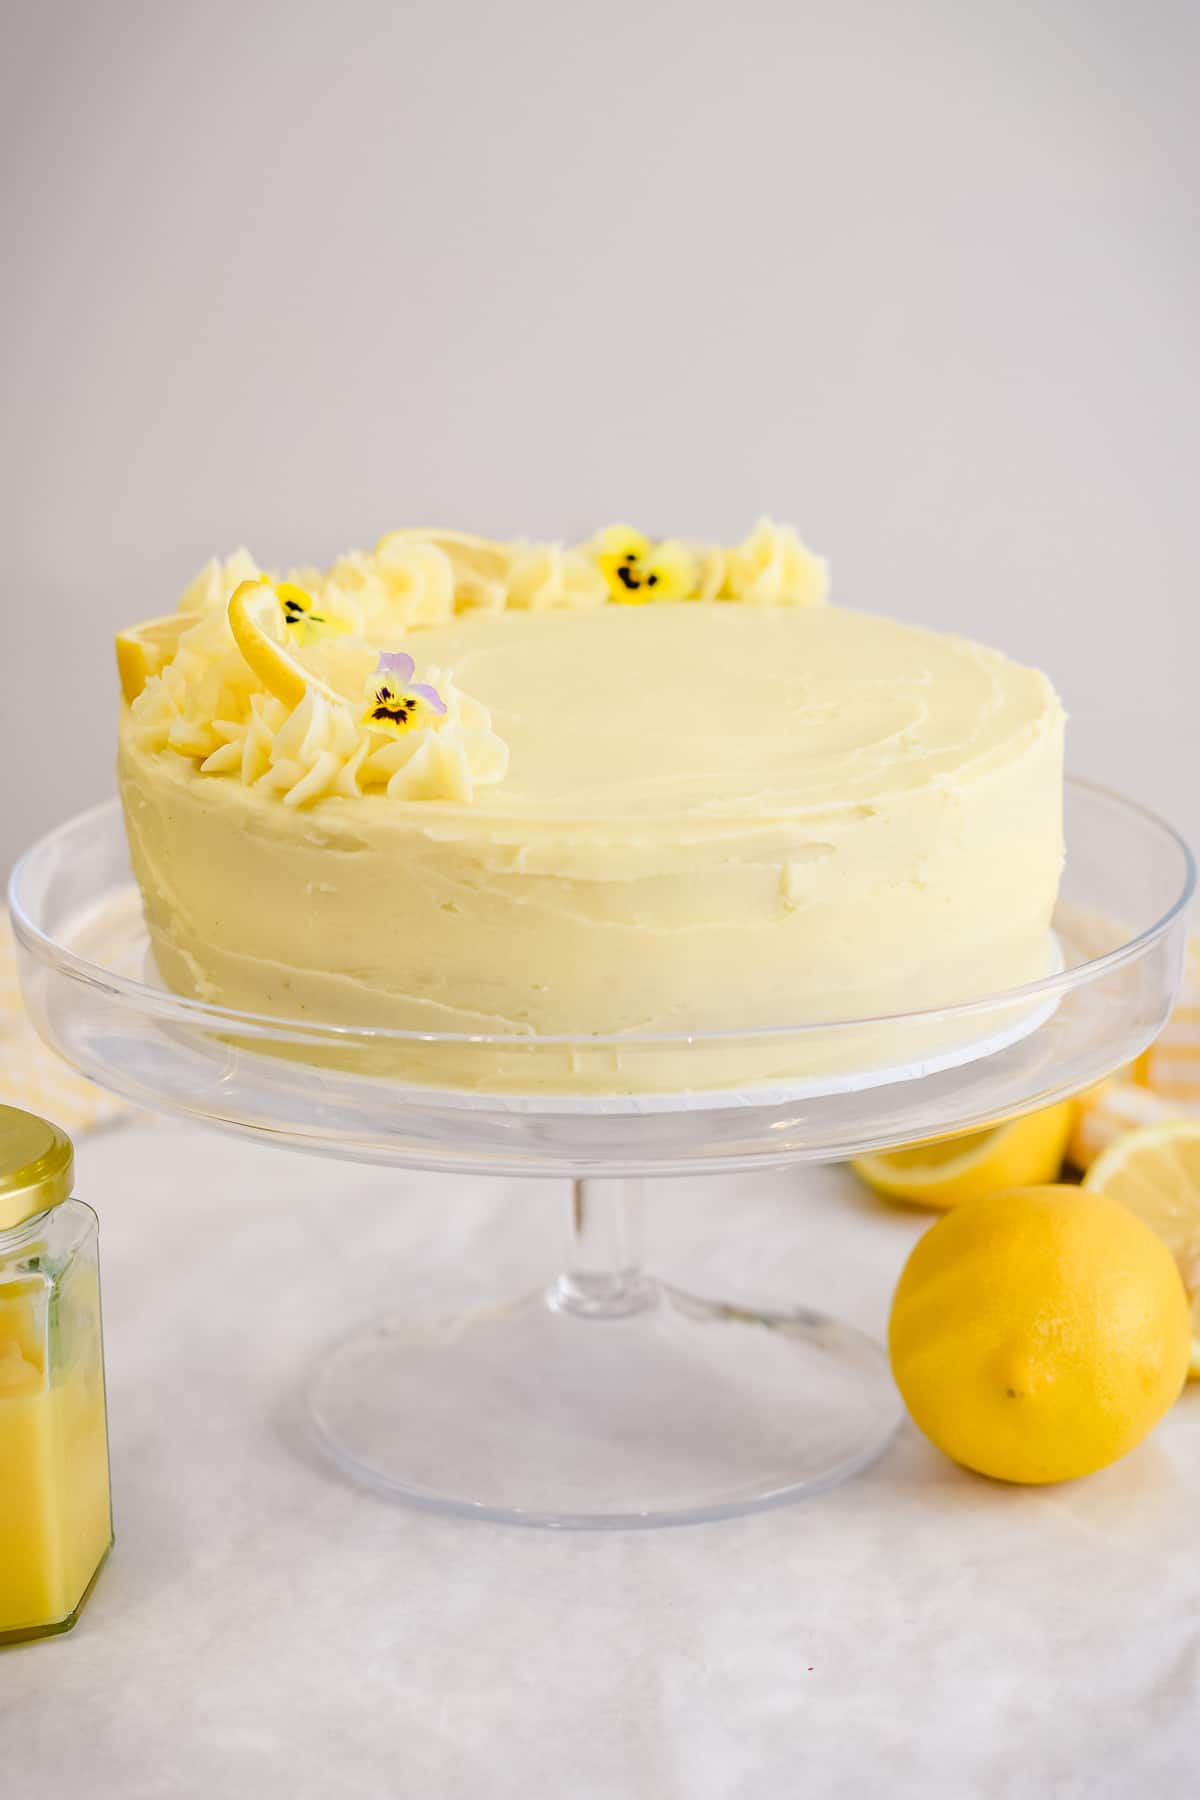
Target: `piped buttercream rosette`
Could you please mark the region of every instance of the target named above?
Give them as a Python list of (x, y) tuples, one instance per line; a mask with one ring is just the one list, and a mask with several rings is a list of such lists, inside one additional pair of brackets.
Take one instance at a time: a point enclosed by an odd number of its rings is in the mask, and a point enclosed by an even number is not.
[(257, 575), (237, 585), (222, 619), (206, 611), (181, 635), (174, 659), (146, 682), (131, 704), (135, 729), (142, 747), (173, 752), (194, 761), (203, 775), (227, 776), (277, 792), (287, 805), (301, 807), (330, 796), (350, 798), (378, 791), (400, 799), (471, 801), (477, 787), (502, 780), (507, 766), (507, 748), (492, 730), (489, 712), (438, 671), (430, 681), (415, 681), (416, 661), (407, 651), (380, 651), (354, 632), (353, 623), (294, 582), (274, 584)]

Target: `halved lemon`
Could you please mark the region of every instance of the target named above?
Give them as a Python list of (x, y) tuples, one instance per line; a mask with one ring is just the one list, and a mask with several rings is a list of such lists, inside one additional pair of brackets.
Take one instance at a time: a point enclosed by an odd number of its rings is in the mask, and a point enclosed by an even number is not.
[(176, 613), (147, 620), (118, 633), (115, 640), (116, 659), (123, 698), (130, 703), (140, 694), (151, 676), (158, 674), (175, 656), (181, 634), (196, 625), (196, 615)]
[(234, 591), (229, 601), (228, 618), (231, 631), (242, 657), (270, 692), (291, 708), (300, 704), (309, 689), (315, 689), (336, 702), (344, 697), (309, 668), (287, 641), (287, 627), (283, 608), (274, 588), (265, 577), (242, 582)]
[(1120, 1202), (1151, 1227), (1175, 1257), (1188, 1296), (1192, 1325), (1191, 1379), (1200, 1379), (1200, 1120), (1179, 1120), (1142, 1126), (1119, 1138), (1096, 1159), (1084, 1178), (1083, 1186)]
[(1054, 1182), (1060, 1171), (1074, 1119), (1074, 1104), (1070, 1100), (978, 1132), (880, 1153), (854, 1160), (852, 1168), (874, 1191), (889, 1198), (933, 1209), (946, 1210), (1010, 1187), (1036, 1186)]

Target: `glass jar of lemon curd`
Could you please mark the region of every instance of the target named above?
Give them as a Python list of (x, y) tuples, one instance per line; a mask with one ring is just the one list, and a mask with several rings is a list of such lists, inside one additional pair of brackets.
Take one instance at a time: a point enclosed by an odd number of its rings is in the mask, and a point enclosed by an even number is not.
[(70, 1139), (54, 1125), (28, 1112), (0, 1105), (0, 1645), (68, 1630), (74, 1624), (112, 1543), (112, 1528), (96, 1214), (72, 1196), (73, 1152)]

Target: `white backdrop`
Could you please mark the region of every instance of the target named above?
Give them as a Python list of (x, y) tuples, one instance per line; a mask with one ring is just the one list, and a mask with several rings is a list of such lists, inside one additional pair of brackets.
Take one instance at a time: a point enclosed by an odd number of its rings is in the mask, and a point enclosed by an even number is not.
[(402, 522), (443, 522), (495, 532), (581, 533), (614, 516), (685, 535), (736, 536), (764, 509), (793, 520), (831, 560), (841, 602), (970, 632), (1048, 668), (1069, 704), (1073, 766), (1142, 795), (1200, 837), (1198, 462), (1200, 263), (1196, 202), (1200, 12), (1187, 0), (1006, 0), (878, 0), (470, 4), (49, 4), (6, 9), (3, 87), (3, 532), (0, 868), (39, 830), (112, 788), (113, 629), (164, 609), (206, 555), (245, 541), (264, 559), (322, 559)]

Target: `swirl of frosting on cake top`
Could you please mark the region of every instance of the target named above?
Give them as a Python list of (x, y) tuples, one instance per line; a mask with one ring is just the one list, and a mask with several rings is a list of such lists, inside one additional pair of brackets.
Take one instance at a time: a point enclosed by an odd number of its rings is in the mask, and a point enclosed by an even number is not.
[(404, 529), (387, 534), (372, 552), (350, 552), (324, 571), (308, 567), (265, 576), (245, 549), (207, 565), (186, 589), (176, 614), (123, 633), (117, 639), (118, 662), (135, 740), (143, 750), (188, 758), (203, 775), (233, 778), (278, 794), (286, 805), (301, 807), (330, 796), (471, 801), (477, 788), (504, 780), (509, 756), (486, 707), (458, 689), (449, 674), (431, 668), (418, 683), (414, 658), (398, 638), (419, 651), (421, 630), (471, 612), (571, 610), (662, 602), (721, 601), (758, 607), (819, 605), (827, 595), (827, 569), (791, 528), (763, 519), (740, 545), (728, 547), (652, 539), (628, 526), (613, 525), (581, 545), (491, 540), (447, 530)]

